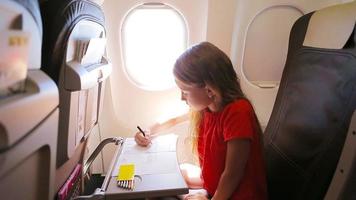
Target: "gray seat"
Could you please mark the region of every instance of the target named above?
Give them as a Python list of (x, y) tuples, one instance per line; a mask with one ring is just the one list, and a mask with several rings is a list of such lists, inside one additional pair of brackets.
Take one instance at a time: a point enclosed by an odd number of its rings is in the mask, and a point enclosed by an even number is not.
[(42, 60), (42, 68), (56, 83), (59, 89), (59, 122), (57, 154), (57, 166), (55, 182), (55, 190), (58, 194), (57, 199), (65, 199), (79, 194), (83, 191), (82, 184), (82, 177), (84, 160), (83, 160), (89, 136), (98, 126), (98, 120), (103, 99), (103, 96), (105, 80), (111, 72), (111, 64), (104, 58), (105, 50), (106, 34), (104, 26), (104, 15), (100, 6), (91, 1), (83, 0), (67, 0), (63, 1), (48, 1), (41, 4), (41, 13), (44, 20), (44, 37), (42, 51), (43, 55)]
[[(281, 82), (272, 114), (265, 131), (264, 146), (267, 170), (269, 199), (314, 199), (356, 199), (356, 190), (351, 190), (351, 185), (355, 185), (355, 180), (349, 179), (356, 174), (355, 152), (347, 152), (349, 148), (343, 151), (345, 142), (347, 137), (354, 141), (356, 140), (350, 136), (355, 135), (355, 119), (351, 125), (351, 120), (356, 108), (356, 50), (355, 46), (356, 38), (355, 34), (356, 7), (355, 2), (328, 8), (308, 14), (297, 20), (292, 29), (290, 35), (288, 55)], [(350, 174), (341, 182), (335, 184), (339, 171), (336, 166), (341, 162), (341, 154), (349, 154), (349, 167), (345, 168), (341, 167), (343, 174)], [(335, 190), (335, 185), (341, 186)]]
[(9, 46), (2, 48), (1, 57), (1, 65), (7, 65), (0, 67), (0, 168), (0, 193), (2, 199), (17, 200), (17, 199), (40, 200), (52, 199), (54, 196), (54, 182), (55, 162), (57, 146), (58, 108), (58, 90), (53, 80), (40, 70), (41, 56), (42, 30), (42, 25), (38, 2), (30, 0), (4, 0), (0, 2), (0, 12), (2, 36), (1, 41)]

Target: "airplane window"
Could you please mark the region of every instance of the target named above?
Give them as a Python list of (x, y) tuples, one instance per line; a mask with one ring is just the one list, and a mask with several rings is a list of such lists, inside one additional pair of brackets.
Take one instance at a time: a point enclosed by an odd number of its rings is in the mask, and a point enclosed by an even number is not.
[[(287, 55), (289, 37), (289, 33), (294, 23), (299, 17), (303, 15), (303, 12), (294, 6), (284, 5), (277, 5), (266, 8), (256, 15), (248, 28), (247, 33), (244, 59), (243, 68), (243, 72), (249, 82), (261, 88), (273, 88), (278, 87), (282, 74)], [(271, 28), (271, 24), (277, 27), (276, 29)]]
[(175, 83), (172, 71), (174, 63), (178, 56), (186, 49), (187, 43), (187, 32), (185, 22), (182, 16), (173, 8), (163, 4), (143, 4), (131, 11), (125, 18), (122, 29), (124, 68), (129, 78), (134, 84), (143, 89), (150, 90), (165, 90), (173, 87)]

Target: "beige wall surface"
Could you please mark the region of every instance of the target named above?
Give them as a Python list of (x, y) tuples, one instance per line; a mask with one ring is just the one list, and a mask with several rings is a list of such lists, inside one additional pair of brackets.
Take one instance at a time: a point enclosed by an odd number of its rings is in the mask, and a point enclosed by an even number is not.
[[(288, 42), (289, 29), (292, 23), (299, 15), (334, 4), (345, 2), (340, 0), (316, 0), (312, 1), (302, 0), (223, 0), (160, 0), (154, 2), (161, 2), (171, 6), (179, 11), (185, 18), (189, 32), (188, 37), (188, 46), (206, 40), (213, 43), (223, 50), (231, 58), (241, 82), (242, 89), (254, 105), (257, 115), (263, 126), (267, 125), (278, 89), (278, 84), (281, 72), (283, 70)], [(136, 125), (146, 127), (154, 123), (159, 119), (166, 119), (178, 115), (177, 108), (184, 107), (180, 99), (180, 94), (178, 88), (162, 91), (146, 91), (138, 88), (129, 81), (123, 69), (123, 64), (121, 48), (121, 26), (124, 18), (129, 11), (136, 6), (149, 1), (145, 0), (122, 1), (114, 0), (105, 0), (102, 6), (105, 13), (108, 41), (107, 54), (113, 65), (113, 71), (105, 91), (105, 99), (103, 111), (100, 116), (100, 132), (95, 140), (101, 140), (106, 137), (118, 136), (127, 137), (133, 136), (136, 131)], [(256, 70), (257, 74), (261, 70), (266, 68), (268, 63), (268, 71), (277, 71), (270, 76), (275, 78), (276, 87), (260, 87), (249, 80), (246, 74), (246, 70)], [(115, 148), (113, 145), (105, 148), (104, 153), (104, 170), (106, 170), (114, 153)], [(279, 15), (287, 16), (284, 27), (280, 29), (281, 24), (275, 23), (274, 18)], [(274, 59), (269, 62), (259, 64), (255, 62), (269, 57), (269, 52)], [(175, 130), (184, 134), (187, 130), (187, 124)], [(255, 40), (264, 42), (261, 47), (261, 42), (250, 43)], [(270, 49), (265, 46), (276, 44)], [(278, 33), (282, 39), (273, 35)], [(267, 35), (260, 34), (263, 30)], [(101, 171), (101, 167), (96, 167)]]

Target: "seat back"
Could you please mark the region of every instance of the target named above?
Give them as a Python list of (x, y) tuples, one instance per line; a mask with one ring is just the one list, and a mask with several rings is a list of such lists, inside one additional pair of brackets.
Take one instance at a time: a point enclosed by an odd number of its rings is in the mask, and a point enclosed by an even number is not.
[(305, 15), (298, 19), (291, 30), (288, 54), (280, 86), (271, 117), (265, 131), (264, 145), (267, 170), (268, 187), (270, 199), (323, 199), (327, 191), (336, 168), (350, 123), (351, 117), (356, 108), (356, 59), (355, 36), (356, 6), (354, 2), (328, 8)]
[(30, 0), (4, 0), (0, 2), (0, 30), (1, 28), (0, 41), (0, 109), (0, 190), (1, 198), (6, 199), (29, 199), (33, 200), (53, 198), (54, 175), (55, 169), (55, 159), (57, 147), (58, 108), (58, 90), (55, 84), (45, 73), (40, 70), (41, 57), (42, 25), (38, 2)]
[[(104, 16), (100, 6), (93, 2), (86, 0), (67, 0), (63, 1), (48, 1), (41, 4), (42, 16), (44, 20), (44, 36), (42, 52), (43, 53), (42, 62), (43, 70), (58, 84), (60, 97), (59, 108), (60, 112), (57, 157), (57, 167), (55, 188), (57, 192), (60, 187), (65, 187), (60, 191), (65, 191), (72, 190), (81, 191), (81, 189), (76, 189), (69, 184), (74, 181), (77, 183), (75, 187), (80, 187), (80, 180), (66, 180), (70, 177), (81, 178), (84, 151), (87, 144), (88, 138), (98, 124), (98, 119), (101, 107), (104, 89), (104, 80), (108, 77), (111, 72), (111, 66), (104, 57), (106, 41), (106, 34), (104, 26)], [(60, 192), (60, 199), (68, 197)]]

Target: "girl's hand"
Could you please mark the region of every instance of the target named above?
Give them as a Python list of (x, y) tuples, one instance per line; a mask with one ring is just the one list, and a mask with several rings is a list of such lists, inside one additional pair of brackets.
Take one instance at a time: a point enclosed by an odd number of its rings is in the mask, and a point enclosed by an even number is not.
[(150, 131), (144, 131), (145, 133), (145, 137), (141, 132), (137, 131), (139, 132), (136, 132), (135, 136), (135, 140), (137, 144), (141, 146), (145, 146), (145, 147), (149, 145), (150, 143), (151, 145), (151, 138)]
[(192, 194), (194, 195), (189, 195), (185, 196), (184, 200), (208, 200), (208, 198), (203, 194)]

